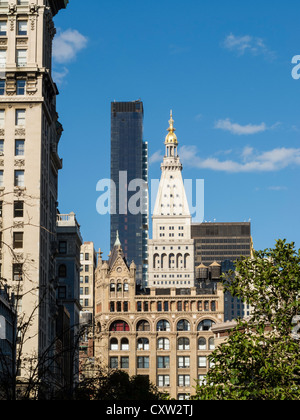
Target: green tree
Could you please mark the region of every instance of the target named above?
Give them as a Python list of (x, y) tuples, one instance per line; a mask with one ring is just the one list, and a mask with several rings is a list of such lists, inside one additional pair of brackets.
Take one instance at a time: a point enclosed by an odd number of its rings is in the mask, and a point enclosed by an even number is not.
[(284, 240), (278, 240), (274, 249), (255, 252), (252, 258), (244, 258), (236, 262), (236, 268), (235, 273), (231, 272), (223, 279), (225, 290), (252, 306), (253, 310), (249, 318), (237, 321), (236, 327), (231, 331), (227, 341), (216, 349), (211, 356), (212, 367), (208, 373), (205, 385), (197, 385), (197, 393), (195, 399), (208, 400), (300, 400), (300, 341), (293, 337), (292, 332), (294, 317), (299, 314), (300, 300), (300, 250), (296, 252), (294, 243), (288, 243)]
[[(160, 393), (154, 385), (150, 383), (149, 378), (145, 376), (134, 376), (130, 377), (126, 372), (119, 370), (106, 370), (108, 371), (100, 370), (91, 378), (87, 378), (79, 384), (73, 396), (74, 400), (102, 400), (106, 401), (127, 400), (136, 401), (159, 400), (165, 398), (164, 394)], [(59, 399), (66, 399), (66, 394), (56, 396)]]

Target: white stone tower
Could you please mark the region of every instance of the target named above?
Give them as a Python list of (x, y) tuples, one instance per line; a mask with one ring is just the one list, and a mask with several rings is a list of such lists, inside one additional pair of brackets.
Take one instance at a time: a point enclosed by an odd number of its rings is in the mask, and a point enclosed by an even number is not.
[(195, 280), (194, 271), (194, 242), (191, 238), (191, 216), (185, 191), (182, 175), (182, 166), (178, 153), (178, 141), (175, 132), (173, 116), (171, 110), (171, 117), (169, 123), (168, 134), (165, 140), (166, 151), (161, 167), (162, 173), (157, 197), (152, 218), (153, 222), (153, 233), (152, 240), (149, 240), (149, 277), (148, 286), (161, 288), (172, 287), (181, 288), (194, 287)]

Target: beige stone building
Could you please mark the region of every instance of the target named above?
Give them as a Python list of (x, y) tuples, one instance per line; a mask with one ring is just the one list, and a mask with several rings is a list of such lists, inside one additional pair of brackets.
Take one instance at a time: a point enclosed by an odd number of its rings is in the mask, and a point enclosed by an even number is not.
[[(96, 362), (105, 367), (118, 368), (127, 371), (129, 375), (147, 375), (152, 383), (158, 386), (159, 390), (168, 392), (173, 398), (184, 399), (193, 394), (197, 379), (203, 381), (209, 367), (208, 357), (215, 348), (212, 326), (223, 321), (224, 312), (223, 301), (223, 290), (218, 278), (214, 278), (215, 288), (205, 288), (193, 287), (180, 289), (175, 287), (165, 288), (152, 287), (145, 293), (137, 293), (135, 277), (136, 270), (135, 263), (127, 264), (121, 245), (117, 241), (107, 262), (99, 258), (96, 274), (95, 353)], [(207, 271), (211, 273), (212, 267), (207, 267)]]
[[(55, 330), (55, 318), (56, 314), (54, 281), (55, 277), (55, 266), (54, 253), (57, 248), (56, 237), (57, 190), (58, 174), (63, 165), (57, 151), (62, 129), (56, 110), (56, 98), (58, 91), (51, 75), (52, 43), (55, 32), (53, 17), (68, 4), (68, 0), (10, 0), (0, 2), (0, 167), (0, 195), (2, 239), (1, 260), (1, 275), (9, 284), (17, 296), (19, 314), (25, 314), (25, 319), (31, 318), (31, 324), (24, 347), (24, 355), (40, 355), (53, 341)], [(26, 375), (22, 365), (19, 374)]]
[(152, 227), (153, 234), (152, 239), (148, 241), (149, 262), (148, 283), (149, 287), (193, 287), (195, 282), (194, 273), (194, 242), (191, 236), (191, 216), (182, 177), (182, 166), (178, 153), (178, 141), (175, 131), (172, 113), (169, 123), (168, 134), (165, 140), (165, 154), (161, 167), (162, 173), (152, 219), (153, 222)]
[(94, 315), (94, 283), (95, 279), (96, 259), (96, 254), (93, 242), (85, 242), (81, 245), (80, 254), (80, 266), (81, 264), (80, 273), (80, 303), (82, 308), (81, 313), (88, 313), (92, 315), (91, 320)]

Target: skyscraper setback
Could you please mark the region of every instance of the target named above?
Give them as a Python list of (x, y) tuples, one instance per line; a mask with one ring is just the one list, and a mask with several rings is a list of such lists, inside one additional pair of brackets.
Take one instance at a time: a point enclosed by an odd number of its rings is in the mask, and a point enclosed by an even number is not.
[[(111, 179), (116, 187), (111, 189), (111, 219), (110, 240), (112, 249), (118, 232), (120, 240), (123, 245), (126, 258), (130, 261), (134, 260), (137, 267), (137, 284), (145, 284), (147, 280), (147, 259), (148, 221), (148, 209), (147, 192), (146, 188), (139, 192), (135, 183), (136, 180), (144, 182), (144, 187), (146, 187), (148, 180), (148, 143), (143, 141), (143, 122), (144, 112), (143, 103), (139, 100), (131, 102), (113, 102), (111, 105)], [(128, 206), (131, 199), (135, 202), (134, 197), (137, 193), (141, 193), (141, 198), (137, 200), (136, 204), (139, 209), (139, 212), (132, 212)]]

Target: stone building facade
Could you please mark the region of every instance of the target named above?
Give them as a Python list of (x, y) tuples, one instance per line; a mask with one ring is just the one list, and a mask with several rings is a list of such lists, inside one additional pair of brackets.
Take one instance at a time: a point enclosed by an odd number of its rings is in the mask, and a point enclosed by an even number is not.
[[(160, 391), (167, 391), (173, 398), (184, 399), (194, 393), (195, 381), (204, 379), (209, 367), (208, 357), (215, 348), (214, 335), (211, 330), (212, 326), (223, 321), (224, 311), (223, 289), (217, 277), (205, 287), (178, 288), (174, 287), (160, 289), (154, 286), (143, 293), (136, 290), (136, 268), (133, 262), (129, 265), (126, 260), (120, 243), (116, 243), (108, 261), (103, 261), (100, 256), (96, 272), (95, 355), (96, 363), (104, 367), (116, 368), (124, 370), (131, 376), (136, 375), (147, 375), (152, 383), (156, 385)], [(207, 272), (211, 273), (212, 268), (207, 266)]]
[[(1, 277), (6, 280), (14, 292), (19, 312), (25, 315), (25, 320), (30, 320), (30, 329), (27, 337), (24, 341), (23, 352), (28, 356), (44, 354), (55, 338), (56, 310), (55, 272), (56, 224), (58, 189), (58, 174), (63, 165), (58, 153), (58, 145), (63, 130), (56, 111), (56, 98), (58, 91), (52, 77), (52, 42), (55, 34), (54, 17), (60, 10), (66, 8), (68, 0), (11, 0), (0, 2), (0, 142), (0, 225), (2, 229), (1, 270)], [(25, 375), (25, 370), (21, 365), (20, 376)]]

